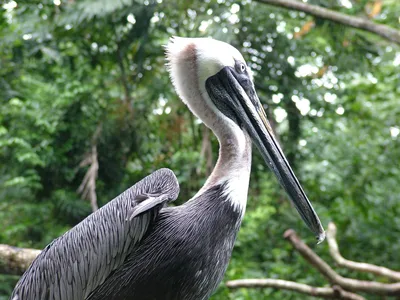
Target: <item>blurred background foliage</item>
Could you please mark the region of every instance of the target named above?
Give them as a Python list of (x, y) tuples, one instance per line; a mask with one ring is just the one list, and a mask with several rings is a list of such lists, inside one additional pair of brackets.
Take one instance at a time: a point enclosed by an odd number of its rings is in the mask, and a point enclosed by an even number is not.
[[(154, 0), (32, 0), (28, 1), (5, 1), (0, 10), (0, 243), (23, 247), (42, 248), (91, 213), (90, 203), (81, 199), (77, 191), (87, 169), (79, 165), (92, 148), (94, 133), (101, 128), (96, 141), (99, 169), (96, 185), (99, 207), (152, 171), (165, 166), (174, 170), (181, 184), (180, 202), (190, 199), (203, 183), (218, 152), (218, 143), (188, 111), (174, 92), (166, 71), (163, 46), (170, 36), (201, 37), (209, 36), (231, 43), (243, 53), (254, 73), (258, 93), (288, 157), (325, 225), (332, 220), (338, 225), (340, 249), (345, 257), (400, 269), (400, 168), (400, 76), (400, 47), (371, 34), (295, 12), (245, 0), (170, 1)], [(315, 242), (256, 152), (255, 152), (247, 211), (225, 279), (270, 277), (291, 280), (313, 285), (327, 284), (281, 237), (286, 228), (295, 228), (312, 246)], [(397, 0), (312, 0), (310, 3), (399, 28), (400, 4)], [(228, 291), (222, 284), (212, 299), (307, 299), (290, 292), (269, 289)], [(0, 299), (7, 299), (18, 277), (0, 275)], [(326, 243), (313, 248), (317, 253), (330, 262)], [(347, 270), (339, 270), (342, 275), (371, 280), (371, 275), (360, 275)], [(202, 150), (212, 147), (212, 155)]]

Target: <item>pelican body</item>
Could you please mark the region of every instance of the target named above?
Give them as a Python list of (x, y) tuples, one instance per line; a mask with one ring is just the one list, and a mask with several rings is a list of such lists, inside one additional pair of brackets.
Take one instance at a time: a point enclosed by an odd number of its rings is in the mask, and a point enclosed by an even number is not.
[(194, 197), (180, 206), (167, 207), (168, 203), (176, 199), (179, 193), (179, 185), (173, 172), (168, 169), (161, 169), (146, 177), (47, 246), (23, 275), (13, 291), (11, 300), (79, 300), (83, 299), (92, 300), (108, 299), (115, 300), (200, 300), (209, 298), (224, 276), (245, 211), (250, 176), (252, 143), (256, 145), (270, 168), (276, 175), (303, 219), (320, 241), (324, 238), (324, 231), (318, 218), (275, 139), (255, 90), (251, 74), (238, 50), (228, 44), (211, 39), (201, 39), (173, 38), (166, 47), (166, 51), (170, 75), (176, 91), (189, 109), (213, 131), (220, 143), (219, 157), (216, 166), (204, 185)]

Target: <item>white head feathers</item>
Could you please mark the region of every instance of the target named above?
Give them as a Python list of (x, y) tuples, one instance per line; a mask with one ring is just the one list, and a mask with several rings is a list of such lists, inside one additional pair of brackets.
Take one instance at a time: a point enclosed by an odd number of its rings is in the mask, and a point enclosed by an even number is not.
[(210, 38), (188, 38), (172, 37), (166, 47), (167, 59), (172, 80), (175, 82), (181, 77), (176, 72), (178, 68), (179, 64), (194, 60), (197, 66), (197, 72), (199, 80), (205, 81), (207, 78), (216, 74), (224, 67), (229, 66), (234, 67), (236, 61), (240, 61), (245, 62), (240, 52), (232, 46), (226, 43)]
[[(237, 49), (226, 43), (209, 38), (187, 38), (173, 37), (166, 47), (166, 52), (169, 70), (171, 79), (178, 94), (182, 100), (196, 116), (200, 118), (205, 124), (213, 130), (220, 140), (226, 135), (235, 136), (240, 136), (240, 129), (235, 123), (220, 112), (211, 101), (206, 90), (205, 84), (207, 79), (216, 74), (225, 67), (235, 67), (235, 61), (240, 61), (244, 63), (243, 57)], [(232, 130), (237, 134), (233, 135)]]

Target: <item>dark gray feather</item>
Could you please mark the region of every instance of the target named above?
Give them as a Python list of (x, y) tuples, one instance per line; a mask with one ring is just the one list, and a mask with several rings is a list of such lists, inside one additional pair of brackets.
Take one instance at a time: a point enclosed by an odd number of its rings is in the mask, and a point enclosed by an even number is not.
[(186, 300), (207, 300), (222, 279), (229, 261), (241, 220), (241, 212), (235, 211), (225, 192), (226, 185), (222, 184), (213, 187), (202, 194), (181, 206), (163, 208), (152, 223), (152, 229), (148, 231), (140, 243), (126, 260), (124, 264), (109, 276), (101, 286), (94, 290), (87, 300)]
[[(99, 287), (112, 272), (121, 266), (127, 257), (135, 248), (149, 228), (150, 220), (159, 213), (162, 204), (175, 200), (179, 192), (179, 187), (176, 177), (170, 169), (160, 169), (143, 179), (87, 218), (62, 236), (49, 244), (35, 260), (18, 282), (10, 299), (15, 300), (83, 300), (94, 290)], [(158, 193), (158, 197), (148, 197), (143, 201), (134, 200), (139, 195), (152, 195)], [(142, 202), (141, 210), (135, 217), (131, 218), (136, 206)], [(151, 205), (151, 199), (155, 199), (155, 204)], [(46, 295), (45, 299), (40, 295)]]

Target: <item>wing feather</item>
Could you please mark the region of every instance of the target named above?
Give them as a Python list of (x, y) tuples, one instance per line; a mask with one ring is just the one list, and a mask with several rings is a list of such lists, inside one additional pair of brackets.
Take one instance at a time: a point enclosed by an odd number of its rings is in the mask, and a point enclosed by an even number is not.
[(179, 187), (176, 177), (170, 169), (160, 169), (145, 178), (130, 188), (103, 207), (89, 216), (73, 228), (47, 246), (31, 265), (18, 282), (10, 299), (34, 300), (38, 299), (49, 300), (81, 300), (87, 298), (90, 293), (101, 285), (109, 275), (123, 264), (125, 260), (146, 233), (151, 222), (163, 206), (177, 198), (179, 191)]

